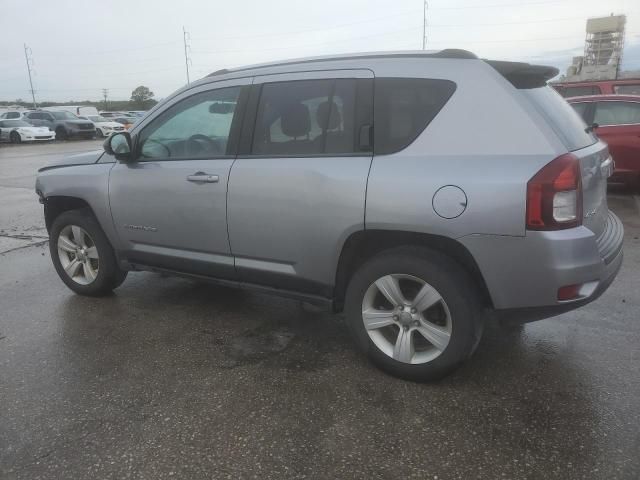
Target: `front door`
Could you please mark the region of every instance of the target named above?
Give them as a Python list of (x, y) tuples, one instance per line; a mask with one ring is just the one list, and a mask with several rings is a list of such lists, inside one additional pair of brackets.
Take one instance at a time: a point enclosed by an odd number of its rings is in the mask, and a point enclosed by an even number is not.
[(229, 203), (228, 214), (230, 243), (241, 281), (282, 289), (302, 291), (326, 297), (330, 296), (341, 246), (350, 234), (364, 228), (365, 194), (372, 153), (369, 137), (372, 124), (372, 72), (353, 70), (260, 76), (255, 78), (242, 137), (242, 149), (232, 169), (229, 185)]
[(233, 259), (230, 253), (226, 222), (227, 184), (230, 169), (235, 157), (243, 104), (250, 79), (233, 82), (222, 82), (182, 93), (172, 105), (142, 123), (134, 132), (134, 162), (117, 163), (111, 171), (109, 182), (110, 203), (114, 224), (125, 248), (121, 255), (132, 263), (195, 274), (227, 278), (235, 278)]

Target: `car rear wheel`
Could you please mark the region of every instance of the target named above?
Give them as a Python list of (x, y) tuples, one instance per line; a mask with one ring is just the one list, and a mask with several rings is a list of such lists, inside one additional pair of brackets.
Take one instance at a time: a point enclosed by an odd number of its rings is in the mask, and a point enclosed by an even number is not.
[(11, 132), (10, 137), (10, 139), (11, 143), (18, 144), (22, 142), (22, 141), (21, 137), (19, 133), (14, 131), (15, 132)]
[(357, 344), (376, 365), (392, 375), (411, 380), (422, 381), (436, 380), (450, 373), (472, 354), (480, 339), (482, 331), (482, 307), (473, 281), (465, 270), (455, 262), (441, 253), (421, 248), (403, 247), (378, 254), (359, 268), (352, 278), (348, 287), (345, 302), (345, 308), (348, 325)]
[(105, 234), (89, 210), (84, 209), (64, 212), (53, 223), (50, 234), (50, 251), (53, 263), (59, 276), (70, 289), (81, 295), (98, 296), (107, 294), (120, 285), (126, 277), (127, 273), (119, 268), (112, 248)]

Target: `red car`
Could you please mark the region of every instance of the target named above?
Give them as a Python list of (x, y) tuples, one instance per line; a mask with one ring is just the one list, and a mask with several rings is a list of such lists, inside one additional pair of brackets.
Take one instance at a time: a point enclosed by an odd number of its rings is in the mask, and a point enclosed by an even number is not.
[(621, 182), (640, 187), (640, 95), (593, 95), (566, 99), (583, 118), (588, 125), (596, 124), (595, 133), (609, 145), (609, 150), (615, 163), (615, 169), (610, 181), (615, 182)]
[(551, 86), (559, 92), (564, 98), (589, 95), (610, 94), (640, 95), (640, 79), (635, 79), (600, 80), (594, 81), (559, 83), (552, 83)]

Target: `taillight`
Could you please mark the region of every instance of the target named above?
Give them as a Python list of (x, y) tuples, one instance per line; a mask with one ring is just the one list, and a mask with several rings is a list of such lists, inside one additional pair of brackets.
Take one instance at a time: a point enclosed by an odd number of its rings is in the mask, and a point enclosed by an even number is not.
[(582, 224), (582, 189), (580, 167), (578, 158), (570, 152), (555, 159), (543, 167), (527, 184), (527, 195), (526, 224), (528, 230), (557, 230), (575, 227)]

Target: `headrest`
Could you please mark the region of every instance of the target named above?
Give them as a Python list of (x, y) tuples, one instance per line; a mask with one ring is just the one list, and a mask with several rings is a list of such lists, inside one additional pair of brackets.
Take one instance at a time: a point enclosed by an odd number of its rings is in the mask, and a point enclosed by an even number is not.
[(290, 137), (299, 137), (306, 136), (309, 132), (311, 127), (310, 122), (310, 115), (308, 107), (301, 103), (293, 103), (286, 106), (281, 116), (281, 129), (284, 134)]
[(323, 128), (326, 124), (326, 130), (331, 130), (335, 129), (339, 127), (341, 123), (341, 117), (338, 108), (337, 104), (333, 102), (326, 101), (319, 104), (316, 114), (316, 118), (319, 126)]

